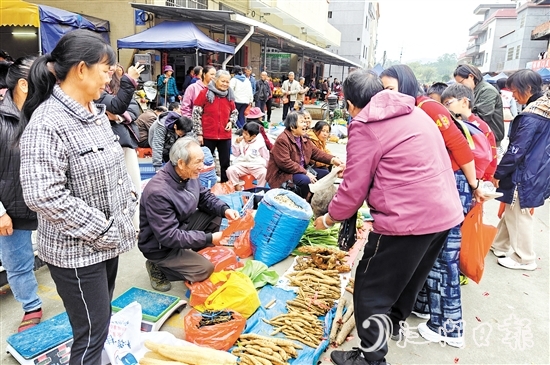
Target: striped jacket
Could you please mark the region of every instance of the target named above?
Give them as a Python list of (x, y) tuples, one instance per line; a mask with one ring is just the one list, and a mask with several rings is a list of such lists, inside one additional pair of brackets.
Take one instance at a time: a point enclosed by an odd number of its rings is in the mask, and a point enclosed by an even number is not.
[(136, 235), (131, 221), (137, 204), (137, 194), (125, 167), (122, 149), (104, 113), (104, 105), (97, 105), (95, 116), (64, 93), (59, 86), (55, 86), (52, 96), (36, 109), (21, 139), (21, 181), (24, 198), (28, 206), (38, 214), (38, 240), (39, 256), (45, 261), (55, 266), (69, 268), (89, 266), (115, 257), (131, 249), (136, 244)]

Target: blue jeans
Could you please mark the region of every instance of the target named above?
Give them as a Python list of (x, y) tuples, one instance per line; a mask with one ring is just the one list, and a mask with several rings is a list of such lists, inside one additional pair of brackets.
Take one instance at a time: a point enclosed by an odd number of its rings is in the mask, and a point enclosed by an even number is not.
[(245, 123), (245, 118), (244, 113), (249, 104), (245, 103), (235, 103), (237, 111), (238, 111), (238, 118), (236, 124), (239, 129), (243, 127)]
[[(463, 337), (463, 331), (460, 282), (459, 277), (459, 260), (461, 241), (461, 223), (450, 230), (448, 237), (433, 267), (430, 272), (423, 288), (419, 293), (413, 311), (430, 314), (430, 319), (426, 325), (433, 331), (451, 337)], [(466, 178), (460, 169), (455, 174), (456, 183), (463, 209), (464, 215), (470, 210), (472, 202), (472, 194)]]
[(16, 300), (20, 302), (25, 312), (29, 312), (41, 308), (42, 303), (37, 294), (38, 286), (36, 278), (34, 274), (34, 254), (32, 246), (31, 235), (32, 231), (28, 230), (13, 230), (12, 236), (0, 236), (0, 257), (2, 264), (6, 271), (9, 284)]
[[(306, 199), (309, 192), (309, 185), (311, 182), (310, 178), (304, 174), (293, 174), (293, 181), (300, 189), (300, 196), (304, 199)], [(318, 180), (324, 177), (329, 173), (327, 169), (317, 168), (313, 168), (317, 173), (317, 180)]]
[[(159, 99), (159, 106), (164, 106), (168, 108), (169, 105), (167, 105), (165, 104), (166, 100), (165, 100), (164, 96), (160, 96)], [(175, 102), (175, 96), (168, 96), (168, 104), (174, 102)]]

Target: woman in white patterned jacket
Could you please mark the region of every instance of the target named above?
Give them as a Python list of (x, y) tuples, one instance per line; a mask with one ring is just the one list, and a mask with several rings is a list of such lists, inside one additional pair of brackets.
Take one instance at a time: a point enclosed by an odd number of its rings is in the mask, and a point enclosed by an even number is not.
[(39, 255), (47, 264), (70, 320), (74, 340), (71, 350), (70, 364), (100, 364), (102, 348), (107, 337), (111, 312), (111, 302), (118, 265), (118, 255), (132, 249), (136, 242), (132, 219), (137, 203), (137, 194), (126, 170), (122, 148), (113, 133), (103, 105), (96, 105), (92, 102), (99, 97), (109, 79), (116, 59), (112, 48), (94, 33), (86, 30), (75, 30), (63, 36), (51, 54), (39, 57), (32, 66), (29, 76), (29, 94), (22, 111), (22, 125), (26, 127), (20, 138), (21, 158), (21, 180), (24, 198), (29, 208), (38, 213), (38, 243)]

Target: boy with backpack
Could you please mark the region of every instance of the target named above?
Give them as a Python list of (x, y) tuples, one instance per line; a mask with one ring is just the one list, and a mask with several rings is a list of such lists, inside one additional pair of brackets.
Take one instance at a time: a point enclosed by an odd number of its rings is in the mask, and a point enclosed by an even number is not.
[[(441, 96), (441, 101), (457, 119), (457, 124), (473, 148), (474, 158), (476, 165), (476, 173), (480, 172), (477, 177), (485, 181), (491, 181), (492, 177), (496, 170), (497, 164), (497, 150), (495, 137), (488, 124), (472, 112), (472, 102), (474, 99), (474, 94), (472, 90), (466, 86), (459, 83), (455, 83), (444, 90)], [(484, 138), (480, 135), (479, 131), (481, 131)]]

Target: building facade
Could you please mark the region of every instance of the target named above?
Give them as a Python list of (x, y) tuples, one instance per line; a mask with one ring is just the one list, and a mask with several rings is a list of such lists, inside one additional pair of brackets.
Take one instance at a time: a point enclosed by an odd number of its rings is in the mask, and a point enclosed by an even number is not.
[(506, 50), (501, 47), (501, 37), (512, 32), (515, 28), (517, 15), (515, 10), (516, 4), (481, 4), (474, 10), (474, 14), (483, 16), (483, 20), (478, 22), (469, 29), (470, 40), (465, 54), (461, 55), (460, 61), (468, 60), (472, 64), (479, 68), (481, 72), (487, 72), (496, 70), (504, 56)]
[(527, 63), (538, 58), (539, 54), (544, 53), (547, 49), (547, 43), (542, 39), (532, 39), (531, 35), (537, 26), (549, 20), (550, 18), (550, 5), (537, 5), (528, 1), (522, 5), (516, 10), (517, 14), (515, 29), (509, 33), (501, 37), (501, 48), (505, 50), (504, 57), (497, 65), (496, 72), (505, 71), (511, 71), (525, 68)]
[[(376, 57), (377, 35), (379, 12), (379, 7), (378, 2), (368, 1), (331, 0), (328, 9), (328, 13), (327, 17), (330, 24), (340, 31), (341, 35), (340, 47), (335, 45), (329, 48), (332, 52), (336, 53), (359, 64), (364, 68), (369, 68), (374, 66)], [(341, 80), (345, 78), (350, 70), (346, 67), (331, 66), (333, 67), (325, 68), (324, 77), (332, 76)]]

